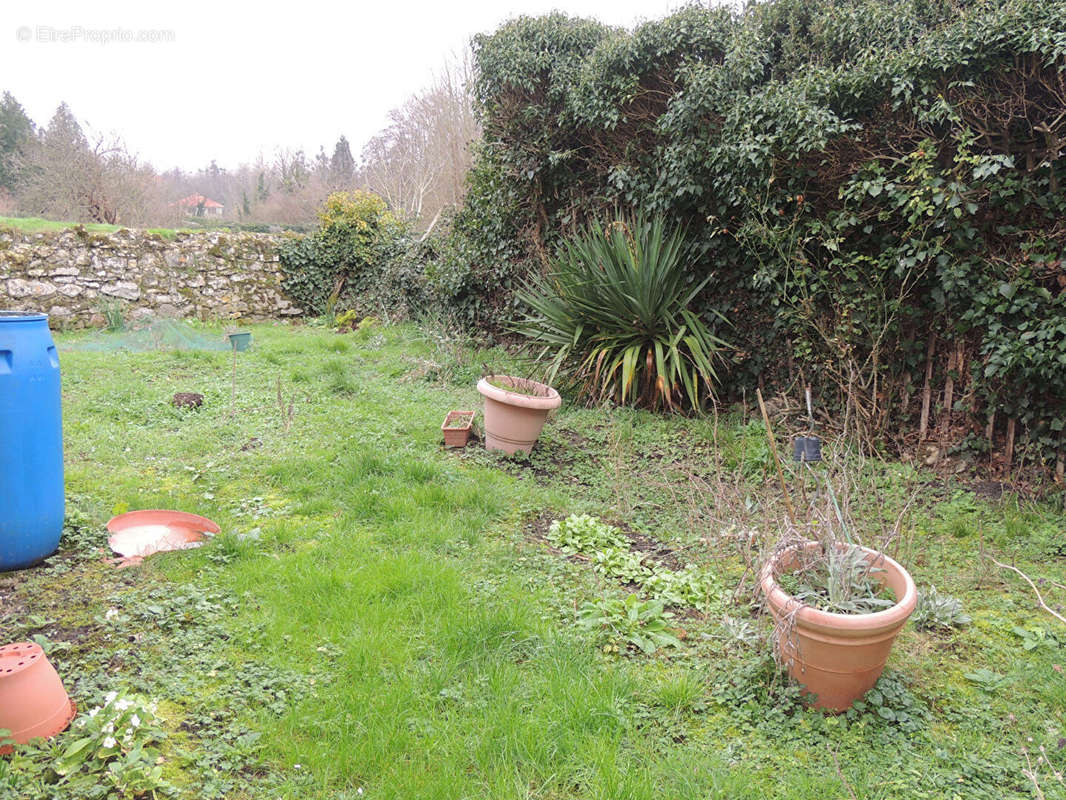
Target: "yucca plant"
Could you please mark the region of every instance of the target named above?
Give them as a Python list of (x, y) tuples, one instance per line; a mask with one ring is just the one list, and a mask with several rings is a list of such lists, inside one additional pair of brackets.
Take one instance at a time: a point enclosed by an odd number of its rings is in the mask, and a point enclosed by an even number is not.
[(714, 365), (725, 345), (688, 306), (710, 279), (687, 283), (683, 227), (669, 223), (661, 216), (649, 217), (639, 213), (621, 217), (605, 227), (593, 223), (564, 245), (562, 253), (548, 273), (532, 277), (518, 295), (531, 311), (515, 327), (543, 356), (550, 356), (548, 382), (553, 383), (558, 375), (586, 398), (645, 406), (674, 408), (686, 403), (697, 411), (706, 397), (713, 395), (717, 377)]

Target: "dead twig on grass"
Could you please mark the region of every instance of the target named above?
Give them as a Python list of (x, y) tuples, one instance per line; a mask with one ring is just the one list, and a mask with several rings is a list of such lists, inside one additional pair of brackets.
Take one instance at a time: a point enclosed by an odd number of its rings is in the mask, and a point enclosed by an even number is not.
[(989, 554), (988, 558), (997, 566), (1014, 572), (1024, 579), (1032, 589), (1036, 596), (1039, 606), (1064, 624), (1066, 624), (1066, 618), (1049, 607), (1044, 600), (1038, 588), (1031, 578), (1018, 568), (1014, 566), (1006, 564), (997, 560)]
[(842, 772), (837, 754), (827, 742), (827, 747), (832, 757), (836, 773), (844, 786), (847, 790), (852, 800), (857, 800), (857, 797), (851, 785), (847, 780)]
[(282, 428), (284, 433), (288, 433), (291, 427), (294, 416), (294, 399), (289, 402), (286, 407), (282, 392), (282, 384), (280, 376), (277, 380), (277, 402), (281, 418)]

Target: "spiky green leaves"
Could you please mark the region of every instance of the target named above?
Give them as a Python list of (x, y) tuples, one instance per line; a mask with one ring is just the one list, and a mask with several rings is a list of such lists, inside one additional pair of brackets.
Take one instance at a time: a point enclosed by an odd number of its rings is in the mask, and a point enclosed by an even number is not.
[(564, 245), (562, 253), (547, 275), (533, 275), (519, 295), (530, 311), (516, 327), (544, 355), (550, 355), (549, 383), (559, 377), (588, 400), (673, 409), (683, 406), (699, 410), (718, 382), (715, 363), (726, 344), (713, 335), (703, 319), (688, 308), (710, 279), (692, 283), (685, 258), (684, 230), (661, 216), (650, 217), (639, 213), (621, 216), (605, 227), (593, 223)]

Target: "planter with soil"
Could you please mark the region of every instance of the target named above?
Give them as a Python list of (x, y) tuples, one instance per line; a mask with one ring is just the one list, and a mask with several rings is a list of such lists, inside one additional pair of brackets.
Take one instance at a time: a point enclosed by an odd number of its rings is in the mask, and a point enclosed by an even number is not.
[(452, 448), (462, 448), (466, 446), (470, 437), (475, 411), (452, 410), (446, 416), (441, 428), (443, 434), (445, 447)]
[[(798, 589), (796, 575), (802, 574), (814, 560), (827, 559), (826, 545), (815, 541), (784, 548), (770, 558), (760, 571), (760, 588), (775, 622), (775, 644), (779, 659), (788, 669), (790, 677), (815, 696), (812, 706), (832, 711), (843, 711), (872, 688), (881, 675), (895, 639), (915, 608), (917, 593), (915, 583), (907, 571), (894, 560), (872, 549), (841, 543), (832, 544), (839, 556), (830, 574), (839, 573), (838, 564), (853, 555), (850, 571), (854, 574), (856, 566), (864, 570), (868, 588), (858, 600), (841, 601), (833, 607), (833, 591), (828, 592), (826, 602), (831, 607), (848, 609), (848, 613), (822, 610), (815, 605), (824, 605), (805, 583)], [(863, 608), (882, 608), (862, 614)]]
[(519, 451), (530, 452), (539, 436), (549, 411), (561, 406), (561, 399), (557, 391), (544, 384), (532, 380), (508, 376), (489, 376), (478, 381), (477, 389), (485, 397), (484, 418), (485, 445), (487, 449), (498, 450), (511, 454)]

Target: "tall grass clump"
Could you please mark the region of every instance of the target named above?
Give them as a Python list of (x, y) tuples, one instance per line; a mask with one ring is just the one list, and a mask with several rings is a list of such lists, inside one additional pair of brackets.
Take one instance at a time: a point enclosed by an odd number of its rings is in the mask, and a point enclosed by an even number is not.
[(585, 399), (670, 409), (686, 406), (699, 410), (707, 397), (713, 395), (718, 378), (714, 365), (724, 345), (688, 307), (710, 278), (690, 283), (683, 228), (660, 217), (637, 213), (620, 216), (605, 227), (593, 223), (563, 245), (561, 254), (547, 274), (531, 276), (518, 296), (531, 309), (516, 327), (543, 356), (550, 356), (549, 383), (559, 376)]

